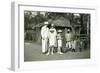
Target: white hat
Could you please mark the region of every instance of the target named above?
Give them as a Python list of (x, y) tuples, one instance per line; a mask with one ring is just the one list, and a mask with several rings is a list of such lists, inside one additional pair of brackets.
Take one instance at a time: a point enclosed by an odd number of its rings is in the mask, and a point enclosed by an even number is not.
[(43, 23), (45, 24), (50, 24), (47, 22), (47, 21)]
[(58, 30), (58, 32), (62, 32), (62, 30)]
[(67, 29), (67, 31), (70, 31), (70, 29)]
[(54, 26), (54, 24), (51, 24), (51, 26)]

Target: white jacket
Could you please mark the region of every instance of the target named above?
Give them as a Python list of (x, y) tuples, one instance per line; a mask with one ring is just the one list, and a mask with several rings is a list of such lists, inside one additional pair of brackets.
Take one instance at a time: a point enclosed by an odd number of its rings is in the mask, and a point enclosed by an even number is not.
[(49, 32), (49, 28), (45, 26), (44, 25), (41, 29), (41, 34), (42, 38), (46, 39), (47, 37), (48, 39)]

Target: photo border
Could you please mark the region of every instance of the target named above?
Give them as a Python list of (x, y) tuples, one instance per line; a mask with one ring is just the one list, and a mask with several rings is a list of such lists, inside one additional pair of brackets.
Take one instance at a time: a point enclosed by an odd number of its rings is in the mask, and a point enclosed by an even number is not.
[[(36, 5), (32, 3), (25, 3), (17, 2), (13, 2), (11, 6), (12, 10), (11, 8), (11, 30), (12, 28), (11, 35), (12, 39), (11, 43), (12, 41), (11, 45), (12, 44), (11, 48), (12, 46), (11, 53), (11, 69), (15, 71), (25, 70), (29, 69), (27, 70), (40, 69), (45, 69), (49, 66), (50, 67), (52, 67), (52, 69), (56, 67), (58, 68), (61, 67), (70, 67), (85, 66), (89, 66), (94, 65), (92, 66), (96, 65), (96, 49), (94, 49), (95, 47), (94, 43), (93, 43), (95, 35), (94, 36), (95, 32), (95, 29), (94, 29), (96, 22), (96, 8), (94, 7), (85, 6), (69, 5), (63, 6), (61, 5), (57, 6), (49, 5), (51, 6), (47, 5), (49, 6), (43, 5)], [(35, 62), (35, 61), (30, 63), (28, 62), (24, 63), (26, 62), (23, 62), (24, 60), (21, 55), (23, 54), (20, 52), (24, 51), (20, 49), (20, 45), (21, 47), (23, 43), (22, 42), (20, 39), (24, 38), (24, 34), (22, 38), (21, 34), (22, 36), (21, 31), (21, 29), (24, 27), (20, 25), (21, 18), (20, 17), (20, 6), (28, 7), (32, 6), (33, 7), (38, 7), (42, 8), (41, 7), (45, 9), (45, 8), (49, 8), (60, 9), (58, 8), (64, 9), (62, 8), (67, 9), (65, 8), (70, 9), (76, 10), (74, 9), (83, 10), (83, 11), (85, 10), (89, 11), (88, 10), (92, 11), (91, 16), (91, 26), (90, 24), (91, 32), (91, 59), (79, 59), (67, 60), (47, 61), (43, 61), (39, 62), (41, 61), (37, 62), (39, 61)], [(22, 33), (24, 31), (23, 29)]]

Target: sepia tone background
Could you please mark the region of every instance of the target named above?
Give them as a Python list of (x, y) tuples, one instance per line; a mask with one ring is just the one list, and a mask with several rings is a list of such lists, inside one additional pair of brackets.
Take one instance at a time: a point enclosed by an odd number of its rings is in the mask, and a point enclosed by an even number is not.
[[(89, 14), (73, 13), (64, 13), (52, 12), (48, 12), (32, 11), (26, 11), (28, 10), (24, 11), (24, 43), (25, 41), (24, 46), (24, 61), (35, 61), (50, 60), (54, 60), (71, 59), (83, 59), (90, 58), (90, 19), (91, 15)], [(69, 52), (62, 54), (64, 55), (60, 55), (56, 53), (55, 54), (55, 55), (47, 57), (49, 56), (47, 56), (42, 54), (41, 49), (42, 49), (41, 46), (41, 36), (40, 31), (41, 33), (41, 27), (45, 24), (42, 24), (46, 21), (50, 22), (49, 23), (48, 27), (50, 27), (50, 24), (54, 24), (54, 25), (56, 29), (56, 30), (61, 29), (63, 31), (62, 35), (63, 41), (63, 45), (62, 52), (65, 52), (66, 51), (65, 46), (65, 36), (66, 28), (71, 28), (72, 30), (73, 38), (77, 38), (79, 39), (79, 43), (82, 42), (83, 42), (83, 45), (81, 46), (82, 52), (80, 52), (79, 45), (75, 46), (78, 48), (76, 48), (76, 52), (75, 53)]]

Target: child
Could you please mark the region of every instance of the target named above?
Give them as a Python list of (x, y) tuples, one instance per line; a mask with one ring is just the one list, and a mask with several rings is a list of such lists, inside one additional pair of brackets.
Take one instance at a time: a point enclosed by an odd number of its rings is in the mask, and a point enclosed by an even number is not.
[(58, 48), (58, 53), (60, 54), (64, 54), (61, 52), (62, 44), (62, 37), (61, 36), (62, 30), (58, 30), (57, 38)]
[(72, 52), (75, 52), (76, 46), (76, 40), (72, 40)]
[(66, 47), (69, 51), (71, 48), (71, 42), (72, 36), (71, 29), (67, 29), (67, 31), (65, 35), (66, 41)]
[(81, 52), (82, 52), (83, 46), (83, 39), (80, 39), (79, 50)]

